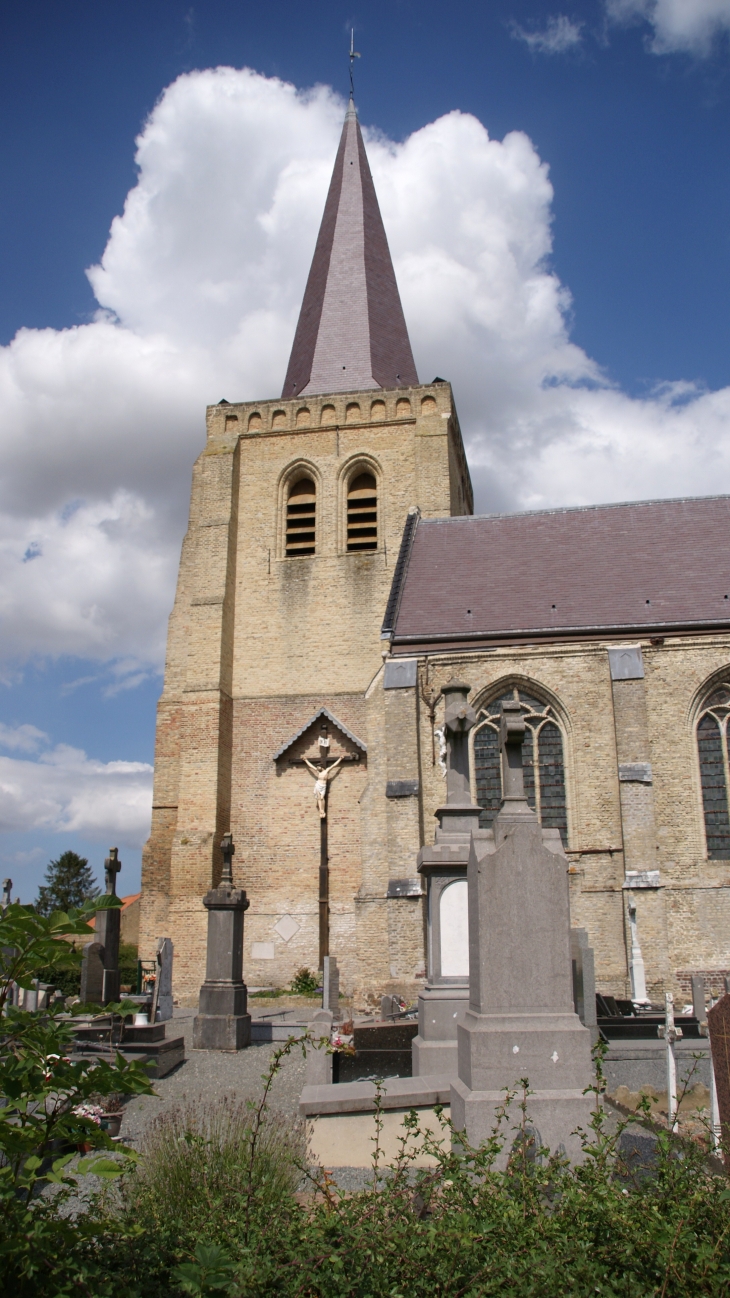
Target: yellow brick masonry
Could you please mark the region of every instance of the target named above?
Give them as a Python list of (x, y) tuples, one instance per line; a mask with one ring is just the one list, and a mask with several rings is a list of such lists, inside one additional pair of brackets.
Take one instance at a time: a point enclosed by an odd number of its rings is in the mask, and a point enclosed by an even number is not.
[[(438, 384), (390, 392), (374, 391), (209, 408), (207, 444), (194, 469), (189, 529), (183, 545), (176, 601), (170, 620), (164, 690), (158, 710), (152, 831), (144, 855), (140, 953), (148, 957), (158, 936), (170, 934), (176, 945), (176, 993), (194, 1003), (204, 974), (205, 920), (202, 895), (220, 876), (218, 843), (229, 827), (236, 843), (234, 878), (252, 900), (246, 919), (245, 976), (250, 985), (285, 984), (300, 965), (317, 966), (319, 826), (309, 771), (272, 758), (323, 706), (367, 746), (367, 757), (344, 764), (329, 791), (331, 949), (342, 967), (344, 987), (361, 999), (388, 991), (416, 992), (424, 968), (422, 901), (387, 896), (390, 879), (414, 877), (418, 847), (433, 840), (435, 810), (444, 799), (444, 784), (434, 747), (429, 703), (454, 673), (470, 682), (476, 708), (515, 683), (553, 702), (564, 731), (572, 923), (587, 928), (594, 947), (599, 990), (628, 995), (625, 871), (659, 869), (661, 888), (633, 891), (650, 996), (671, 988), (680, 995), (679, 972), (730, 969), (730, 863), (707, 861), (694, 730), (698, 703), (714, 679), (730, 668), (730, 635), (672, 636), (659, 643), (641, 639), (645, 680), (611, 682), (606, 641), (527, 645), (436, 655), (420, 661), (417, 689), (383, 690), (381, 626), (407, 511), (416, 504), (426, 518), (472, 511), (471, 487), (450, 386)], [(300, 471), (313, 477), (317, 490), (317, 553), (296, 559), (284, 557), (284, 511), (288, 482)], [(379, 545), (371, 554), (346, 553), (346, 491), (350, 476), (367, 469), (378, 482)], [(652, 785), (619, 783), (619, 763), (651, 762)], [(392, 780), (420, 780), (419, 798), (386, 798)], [(308, 731), (287, 756), (316, 755), (317, 731)], [(332, 755), (353, 755), (351, 741), (332, 730)], [(287, 941), (275, 926), (288, 915), (298, 927)], [(273, 947), (274, 960), (252, 959), (252, 945)], [(433, 723), (442, 721), (442, 703), (437, 701)]]
[[(563, 725), (566, 768), (572, 924), (586, 928), (595, 951), (598, 988), (616, 995), (629, 996), (625, 871), (659, 869), (660, 889), (633, 890), (649, 995), (658, 1000), (666, 989), (684, 996), (676, 975), (680, 971), (730, 969), (730, 863), (707, 861), (694, 729), (697, 707), (715, 678), (730, 669), (730, 634), (670, 638), (661, 643), (641, 640), (646, 680), (611, 682), (607, 652), (610, 642), (502, 648), (491, 651), (434, 656), (420, 667), (420, 688), (425, 696), (439, 689), (454, 673), (470, 682), (476, 708), (514, 683), (553, 702)], [(431, 725), (426, 707), (420, 717), (425, 835), (430, 840), (429, 821), (445, 792), (438, 761), (431, 761)], [(651, 786), (619, 784), (618, 763), (650, 761), (654, 778)], [(440, 724), (444, 704), (436, 705), (435, 726)]]
[[(472, 511), (471, 485), (450, 385), (439, 383), (415, 388), (210, 407), (205, 448), (194, 467), (189, 528), (183, 546), (175, 605), (170, 619), (164, 689), (158, 711), (152, 830), (144, 854), (140, 952), (150, 954), (157, 936), (168, 933), (176, 943), (176, 990), (194, 1001), (204, 974), (205, 916), (201, 896), (220, 876), (219, 838), (230, 827), (237, 847), (233, 876), (252, 898), (246, 921), (245, 960), (248, 983), (284, 983), (301, 964), (317, 965), (317, 902), (319, 827), (309, 773), (301, 767), (277, 769), (272, 755), (323, 705), (369, 746), (366, 762), (344, 766), (330, 790), (331, 949), (342, 963), (345, 986), (364, 985), (403, 966), (410, 984), (422, 957), (422, 915), (419, 901), (385, 901), (391, 855), (412, 875), (418, 840), (418, 803), (382, 807), (390, 765), (383, 737), (383, 692), (366, 693), (382, 665), (380, 630), (408, 508), (418, 504), (425, 518)], [(290, 480), (305, 473), (315, 480), (317, 495), (317, 548), (314, 557), (288, 558), (284, 555), (285, 501)], [(378, 484), (378, 549), (370, 554), (346, 552), (346, 499), (348, 480), (362, 470), (374, 473)], [(287, 944), (276, 934), (275, 923), (290, 914), (300, 927)], [(252, 943), (275, 943), (275, 960), (252, 962)], [(362, 825), (380, 843), (375, 852), (363, 839)], [(367, 912), (363, 932), (357, 932), (356, 911)], [(395, 905), (401, 917), (389, 924), (387, 913)]]

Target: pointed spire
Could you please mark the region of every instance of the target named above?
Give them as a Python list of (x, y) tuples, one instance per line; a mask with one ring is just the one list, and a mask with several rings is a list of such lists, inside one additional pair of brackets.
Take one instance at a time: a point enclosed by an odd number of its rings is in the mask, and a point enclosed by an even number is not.
[(289, 362), (282, 397), (287, 398), (308, 394), (416, 385), (418, 380), (386, 236), (352, 96), (346, 116)]

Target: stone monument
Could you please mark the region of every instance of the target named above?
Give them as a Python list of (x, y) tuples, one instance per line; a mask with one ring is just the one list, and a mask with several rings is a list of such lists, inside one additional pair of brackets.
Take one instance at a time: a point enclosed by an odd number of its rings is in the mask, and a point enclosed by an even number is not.
[(323, 986), (322, 1009), (332, 1014), (334, 1021), (339, 1020), (339, 971), (336, 958), (331, 956), (323, 956)]
[[(104, 972), (102, 994), (102, 1004), (119, 1001), (120, 993), (119, 954), (121, 909), (117, 906), (109, 909), (97, 910), (96, 915), (95, 929), (97, 940), (103, 949)], [(117, 848), (112, 846), (104, 863), (106, 891), (106, 896), (116, 896), (116, 877), (122, 867)]]
[(447, 783), (446, 804), (437, 809), (438, 826), (433, 845), (421, 848), (416, 867), (425, 880), (427, 893), (427, 981), (418, 999), (419, 1031), (412, 1044), (413, 1075), (457, 1074), (457, 1024), (462, 1021), (469, 999), (468, 918), (467, 869), (472, 837), (484, 838), (478, 829), (480, 808), (472, 802), (470, 786), (468, 736), (477, 716), (468, 703), (469, 685), (453, 678), (444, 688)]
[(590, 1031), (592, 1046), (600, 1039), (597, 1024), (594, 951), (589, 943), (587, 930), (580, 928), (570, 928), (570, 945), (573, 982), (574, 1008), (580, 1020)]
[(159, 938), (157, 944), (156, 952), (157, 970), (157, 981), (156, 985), (157, 997), (157, 1016), (161, 1022), (173, 1019), (172, 971), (174, 947), (170, 938)]
[(104, 948), (97, 940), (84, 945), (81, 968), (80, 997), (82, 1004), (102, 1004), (105, 971), (104, 966)]
[[(451, 1115), (455, 1127), (464, 1132), (470, 1145), (477, 1147), (490, 1135), (507, 1088), (519, 1088), (521, 1078), (529, 1079), (528, 1113), (537, 1145), (552, 1150), (563, 1148), (573, 1162), (581, 1158), (581, 1144), (573, 1129), (588, 1126), (592, 1108), (591, 1096), (583, 1093), (593, 1080), (590, 1033), (574, 1011), (571, 973), (569, 900), (566, 858), (558, 830), (542, 830), (535, 812), (530, 809), (525, 795), (522, 759), (525, 724), (519, 702), (503, 702), (500, 729), (503, 799), (484, 850), (473, 843), (468, 867), (470, 999), (463, 1023), (458, 1025), (458, 1077), (451, 1084)], [(520, 1114), (513, 1109), (509, 1123), (517, 1124)]]
[(247, 1011), (247, 989), (242, 975), (244, 915), (249, 903), (244, 890), (233, 888), (232, 860), (235, 850), (231, 834), (226, 833), (221, 843), (224, 864), (219, 886), (209, 891), (202, 900), (208, 915), (206, 978), (200, 992), (199, 1011), (194, 1021), (193, 1044), (195, 1049), (238, 1050), (250, 1045), (251, 1019)]

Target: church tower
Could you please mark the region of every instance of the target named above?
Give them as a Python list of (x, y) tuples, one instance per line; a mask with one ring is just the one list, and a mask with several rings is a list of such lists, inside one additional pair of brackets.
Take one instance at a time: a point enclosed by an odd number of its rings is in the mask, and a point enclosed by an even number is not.
[(201, 897), (221, 877), (221, 836), (230, 829), (235, 842), (234, 879), (249, 895), (243, 970), (250, 985), (286, 985), (299, 967), (319, 968), (323, 952), (337, 956), (346, 990), (409, 988), (424, 960), (421, 897), (403, 901), (389, 881), (415, 875), (415, 856), (424, 839), (416, 797), (387, 796), (388, 784), (418, 785), (418, 753), (397, 752), (399, 727), (384, 721), (406, 694), (413, 712), (415, 688), (384, 693), (381, 630), (409, 512), (429, 519), (472, 513), (472, 492), (456, 410), (448, 382), (419, 383), (389, 250), (353, 100), (345, 120), (281, 398), (208, 407), (206, 444), (194, 467), (189, 526), (183, 545), (174, 607), (170, 618), (164, 686), (158, 709), (152, 827), (144, 852), (140, 955), (148, 956), (158, 935), (172, 936), (176, 953), (176, 992), (193, 1001), (204, 978), (206, 919)]

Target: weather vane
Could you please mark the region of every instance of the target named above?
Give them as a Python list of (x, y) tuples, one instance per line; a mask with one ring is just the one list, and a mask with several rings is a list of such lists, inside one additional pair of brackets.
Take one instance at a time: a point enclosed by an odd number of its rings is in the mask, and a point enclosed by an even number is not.
[(351, 29), (351, 44), (349, 54), (350, 95), (354, 100), (353, 64), (355, 59), (360, 57), (360, 54), (354, 50), (354, 29)]

